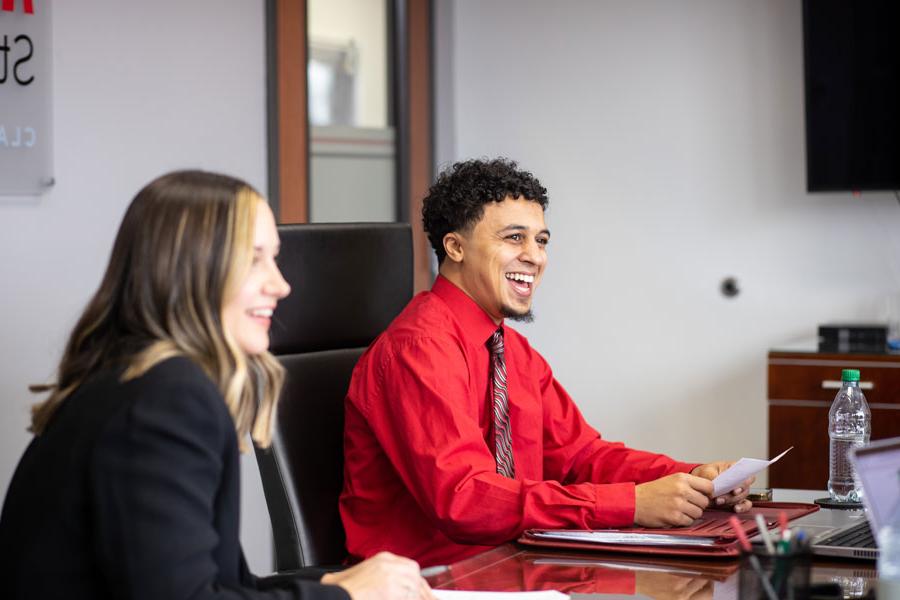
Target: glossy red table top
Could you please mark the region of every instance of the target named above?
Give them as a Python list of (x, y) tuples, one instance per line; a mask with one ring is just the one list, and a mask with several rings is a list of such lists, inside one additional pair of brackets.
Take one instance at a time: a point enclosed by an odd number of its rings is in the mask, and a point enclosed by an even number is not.
[[(445, 589), (497, 591), (532, 591), (553, 589), (570, 594), (605, 594), (610, 598), (647, 597), (657, 599), (737, 598), (739, 585), (739, 561), (735, 559), (709, 559), (669, 558), (603, 552), (532, 549), (512, 543), (503, 545), (452, 565), (427, 580), (433, 587)], [(844, 561), (814, 558), (810, 575), (810, 583), (839, 583), (846, 598), (862, 598), (876, 586), (876, 566), (874, 561)], [(774, 501), (808, 502), (827, 493), (820, 491), (776, 489)], [(841, 511), (822, 510), (817, 518), (827, 521), (828, 517), (842, 518)]]
[[(634, 556), (608, 553), (530, 550), (515, 544), (507, 544), (449, 566), (444, 572), (427, 578), (434, 588), (444, 589), (495, 591), (531, 591), (552, 589), (571, 594), (603, 594), (612, 597), (645, 597), (659, 599), (737, 598), (739, 561), (735, 560), (685, 559)], [(834, 562), (815, 559), (811, 574), (811, 583), (839, 583), (843, 587), (845, 598), (862, 597), (875, 586), (876, 573), (874, 562)]]

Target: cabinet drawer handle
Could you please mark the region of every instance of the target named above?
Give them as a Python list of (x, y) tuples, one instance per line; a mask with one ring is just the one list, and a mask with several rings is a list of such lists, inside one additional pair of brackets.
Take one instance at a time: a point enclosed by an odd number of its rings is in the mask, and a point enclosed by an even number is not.
[[(842, 381), (838, 380), (823, 380), (821, 385), (822, 389), (840, 389), (842, 386)], [(875, 387), (873, 382), (869, 381), (859, 381), (859, 385), (860, 389), (865, 390), (871, 390)]]

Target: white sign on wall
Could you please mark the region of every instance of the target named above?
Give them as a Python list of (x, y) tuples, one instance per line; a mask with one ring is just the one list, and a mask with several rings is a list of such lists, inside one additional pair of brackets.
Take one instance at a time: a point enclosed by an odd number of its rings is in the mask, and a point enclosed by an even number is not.
[(0, 195), (35, 195), (46, 191), (53, 183), (51, 70), (52, 66), (50, 0), (0, 0)]

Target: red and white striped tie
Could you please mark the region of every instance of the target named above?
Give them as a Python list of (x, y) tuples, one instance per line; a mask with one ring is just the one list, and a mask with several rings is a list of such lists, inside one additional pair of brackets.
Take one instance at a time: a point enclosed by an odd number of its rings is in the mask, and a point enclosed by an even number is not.
[(492, 388), (495, 448), (494, 453), (497, 465), (497, 473), (510, 478), (515, 478), (515, 470), (511, 444), (511, 433), (509, 419), (509, 409), (507, 393), (507, 374), (505, 365), (503, 331), (501, 326), (492, 336), (488, 343), (491, 356), (492, 374)]

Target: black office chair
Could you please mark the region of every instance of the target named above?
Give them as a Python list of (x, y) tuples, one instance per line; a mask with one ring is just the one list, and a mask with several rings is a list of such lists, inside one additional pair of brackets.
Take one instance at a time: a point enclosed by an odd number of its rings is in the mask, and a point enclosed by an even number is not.
[(287, 380), (279, 402), (272, 446), (267, 450), (255, 450), (274, 533), (276, 571), (293, 571), (303, 567), (340, 565), (346, 556), (345, 539), (337, 502), (342, 487), (344, 400), (354, 365), (369, 344), (381, 333), (411, 298), (413, 282), (411, 229), (408, 224), (375, 223), (371, 224), (312, 224), (279, 226), (282, 248), (279, 261), (284, 276), (293, 289), (289, 297), (279, 302), (271, 330), (271, 349), (287, 370)]

